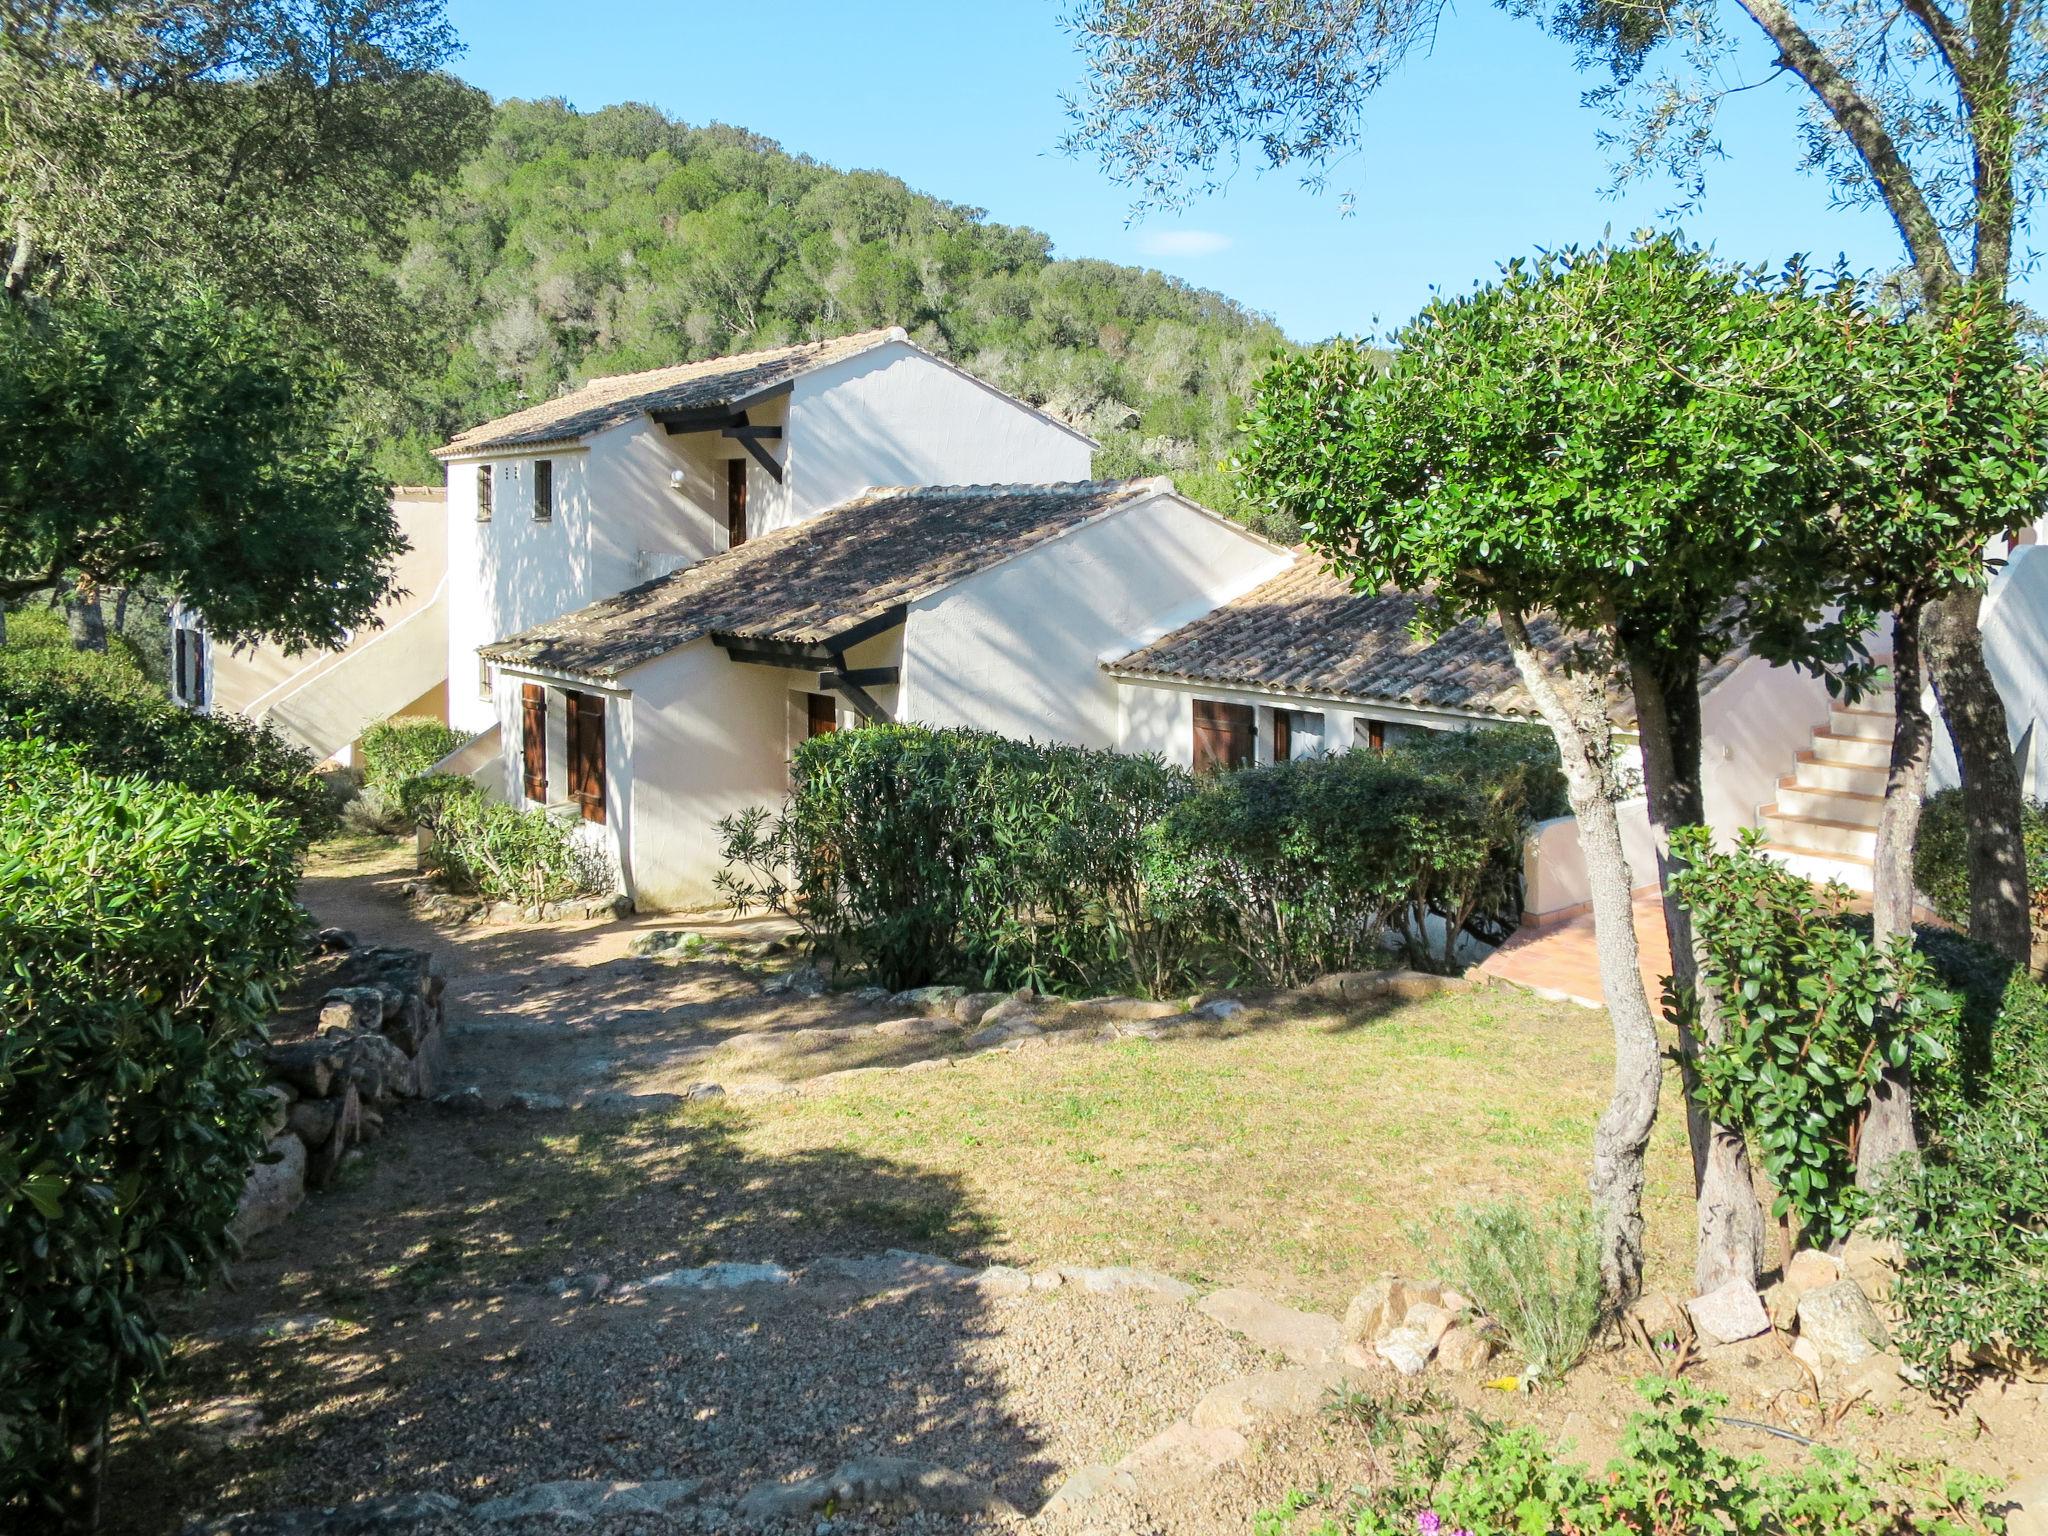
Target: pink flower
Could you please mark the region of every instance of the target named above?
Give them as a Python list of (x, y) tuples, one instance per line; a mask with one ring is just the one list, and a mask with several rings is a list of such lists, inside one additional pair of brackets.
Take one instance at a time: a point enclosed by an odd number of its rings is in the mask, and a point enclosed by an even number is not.
[(1420, 1536), (1440, 1536), (1442, 1525), (1441, 1517), (1432, 1509), (1421, 1512), (1416, 1519)]

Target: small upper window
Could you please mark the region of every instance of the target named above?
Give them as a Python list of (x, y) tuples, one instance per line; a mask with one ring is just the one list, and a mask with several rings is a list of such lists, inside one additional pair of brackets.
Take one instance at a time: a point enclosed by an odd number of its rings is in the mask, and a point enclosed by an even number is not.
[(477, 521), (486, 522), (491, 521), (493, 509), (494, 465), (479, 464), (476, 471)]
[(489, 699), (493, 697), (491, 664), (488, 658), (479, 656), (478, 697), (482, 699)]
[(533, 519), (537, 522), (551, 522), (553, 505), (552, 460), (541, 459), (535, 462), (533, 486)]

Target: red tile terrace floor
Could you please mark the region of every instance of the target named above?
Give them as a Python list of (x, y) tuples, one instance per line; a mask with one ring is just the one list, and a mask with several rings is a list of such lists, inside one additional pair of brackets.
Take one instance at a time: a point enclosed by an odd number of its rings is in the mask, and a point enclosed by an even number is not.
[[(1545, 997), (1571, 1001), (1589, 1007), (1605, 1007), (1592, 916), (1587, 912), (1541, 927), (1523, 927), (1473, 971), (1474, 979), (1499, 981), (1529, 989)], [(1633, 914), (1643, 979), (1653, 1007), (1661, 996), (1662, 980), (1670, 972), (1670, 952), (1656, 888), (1647, 888), (1634, 893)]]

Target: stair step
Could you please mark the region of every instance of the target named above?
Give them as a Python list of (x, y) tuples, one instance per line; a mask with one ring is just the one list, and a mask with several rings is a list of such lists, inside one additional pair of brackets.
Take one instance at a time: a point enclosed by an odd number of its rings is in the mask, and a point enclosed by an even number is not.
[(1780, 779), (1776, 805), (1781, 814), (1876, 828), (1885, 802), (1883, 795), (1836, 788), (1800, 785), (1795, 782)]
[(1830, 711), (1829, 729), (1832, 734), (1850, 738), (1879, 740), (1889, 744), (1895, 728), (1895, 717), (1891, 712), (1861, 707), (1838, 707)]
[(1817, 761), (1855, 767), (1887, 768), (1890, 760), (1890, 739), (1840, 735), (1831, 730), (1815, 731), (1813, 738), (1813, 754)]
[(1843, 791), (1882, 796), (1887, 778), (1887, 768), (1823, 761), (1810, 751), (1798, 754), (1793, 774), (1779, 781), (1780, 787), (1795, 786), (1800, 788)]
[(1817, 852), (1812, 850), (1775, 843), (1765, 843), (1761, 850), (1791, 872), (1817, 884), (1832, 879), (1856, 891), (1868, 893), (1874, 888), (1874, 875), (1871, 861)]
[(1786, 813), (1774, 804), (1763, 808), (1760, 818), (1770, 841), (1793, 848), (1833, 856), (1848, 855), (1868, 860), (1874, 857), (1877, 835), (1875, 826)]

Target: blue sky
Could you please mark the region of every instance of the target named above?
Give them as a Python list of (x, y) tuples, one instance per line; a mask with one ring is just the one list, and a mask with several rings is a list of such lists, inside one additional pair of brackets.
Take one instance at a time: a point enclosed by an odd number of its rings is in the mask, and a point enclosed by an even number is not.
[[(1371, 107), (1366, 150), (1337, 169), (1321, 197), (1286, 176), (1241, 171), (1227, 191), (1176, 214), (1127, 223), (1128, 197), (1092, 163), (1056, 151), (1065, 123), (1059, 95), (1079, 83), (1081, 66), (1052, 1), (794, 0), (726, 7), (525, 0), (450, 0), (468, 51), (458, 72), (497, 96), (563, 96), (584, 110), (623, 100), (647, 101), (691, 122), (735, 122), (831, 165), (886, 170), (925, 192), (1048, 232), (1058, 253), (1155, 266), (1270, 314), (1297, 340), (1382, 331), (1410, 316), (1436, 288), (1459, 292), (1509, 256), (1656, 223), (1672, 192), (1655, 184), (1618, 201), (1602, 194), (1608, 174), (1595, 137), (1604, 120), (1578, 104), (1584, 85), (1563, 45), (1481, 3), (1448, 15), (1432, 57), (1416, 60)], [(1799, 95), (1787, 84), (1737, 95), (1722, 123), (1727, 159), (1713, 167), (1707, 201), (1682, 227), (1732, 259), (1778, 262), (1798, 252), (1879, 272), (1902, 264), (1897, 234), (1882, 214), (1831, 208), (1825, 184), (1796, 170)], [(1759, 79), (1768, 68), (1761, 44), (1737, 80)], [(1355, 193), (1355, 213), (1343, 217), (1336, 189)]]

